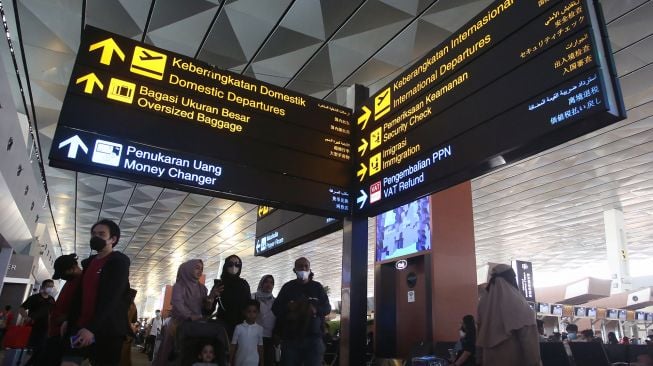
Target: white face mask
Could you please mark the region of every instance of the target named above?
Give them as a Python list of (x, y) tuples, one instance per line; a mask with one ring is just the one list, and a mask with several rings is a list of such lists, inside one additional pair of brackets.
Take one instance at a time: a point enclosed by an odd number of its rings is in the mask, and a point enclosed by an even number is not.
[(305, 281), (309, 279), (310, 272), (308, 271), (296, 271), (297, 278), (301, 280)]
[(52, 295), (54, 292), (54, 288), (50, 287), (49, 287), (45, 289), (45, 294), (50, 295)]
[(233, 275), (236, 275), (238, 272), (238, 268), (234, 266), (235, 267), (229, 267), (227, 268), (227, 272)]
[(459, 333), (461, 338), (465, 337), (466, 333), (464, 331), (460, 330), (459, 329)]

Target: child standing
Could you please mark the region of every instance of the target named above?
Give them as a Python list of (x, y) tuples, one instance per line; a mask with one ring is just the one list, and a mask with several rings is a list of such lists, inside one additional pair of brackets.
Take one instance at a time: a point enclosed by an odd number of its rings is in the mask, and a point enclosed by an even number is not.
[(230, 364), (233, 366), (262, 366), (263, 340), (263, 328), (255, 322), (260, 309), (260, 303), (256, 300), (249, 300), (244, 309), (245, 321), (236, 326), (232, 340), (231, 360)]
[(211, 344), (205, 344), (201, 349), (200, 353), (198, 356), (199, 362), (194, 363), (193, 366), (217, 366), (214, 346)]

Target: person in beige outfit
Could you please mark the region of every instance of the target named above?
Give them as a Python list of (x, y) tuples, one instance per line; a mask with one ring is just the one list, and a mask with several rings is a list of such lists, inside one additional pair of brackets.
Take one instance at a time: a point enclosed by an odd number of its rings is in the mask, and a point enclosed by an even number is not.
[(541, 362), (535, 313), (531, 308), (517, 287), (516, 276), (512, 268), (504, 264), (499, 264), (491, 270), (491, 278), (487, 286), (485, 294), (481, 297), (478, 307), (478, 334), (477, 343), (480, 353), (478, 359), (482, 360), (482, 365), (521, 366), (540, 366)]

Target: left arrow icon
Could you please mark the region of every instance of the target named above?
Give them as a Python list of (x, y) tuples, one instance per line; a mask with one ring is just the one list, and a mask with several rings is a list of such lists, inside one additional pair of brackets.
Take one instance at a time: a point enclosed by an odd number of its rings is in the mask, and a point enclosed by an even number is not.
[(357, 198), (357, 203), (360, 204), (360, 209), (364, 209), (363, 208), (367, 200), (368, 196), (365, 191), (361, 189), (360, 192), (361, 195)]
[(77, 152), (80, 148), (85, 152), (83, 153), (88, 153), (88, 149), (81, 139), (78, 135), (75, 135), (63, 141), (58, 145), (59, 149), (66, 147), (64, 146), (69, 146), (67, 157), (72, 159), (76, 159)]
[(92, 94), (94, 86), (97, 85), (97, 87), (101, 90), (103, 90), (103, 85), (99, 79), (95, 74), (96, 73), (90, 73), (88, 74), (83, 76), (77, 79), (76, 80), (76, 84), (81, 84), (79, 83), (85, 82), (84, 91), (84, 93), (91, 94)]
[(110, 65), (112, 57), (114, 53), (124, 62), (125, 55), (116, 42), (111, 37), (102, 41), (91, 44), (89, 48), (89, 53), (98, 49), (102, 49), (100, 60), (100, 64), (101, 63), (105, 65)]

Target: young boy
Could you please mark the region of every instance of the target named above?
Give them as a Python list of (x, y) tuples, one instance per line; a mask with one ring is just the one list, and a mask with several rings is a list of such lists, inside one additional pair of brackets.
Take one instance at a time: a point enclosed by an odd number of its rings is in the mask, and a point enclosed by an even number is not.
[(255, 322), (260, 309), (260, 303), (256, 300), (249, 300), (244, 309), (245, 321), (236, 327), (232, 339), (231, 360), (230, 364), (233, 366), (263, 366), (263, 328)]

